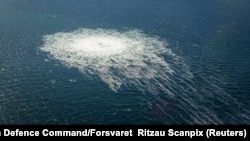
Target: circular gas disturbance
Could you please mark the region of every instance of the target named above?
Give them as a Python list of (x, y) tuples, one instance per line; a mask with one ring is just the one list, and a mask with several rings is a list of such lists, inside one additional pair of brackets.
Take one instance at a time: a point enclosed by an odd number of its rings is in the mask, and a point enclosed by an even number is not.
[[(206, 101), (211, 104), (211, 108), (202, 106), (200, 106), (200, 99), (207, 99), (206, 96), (212, 97), (219, 101), (229, 101), (226, 103), (233, 103), (237, 105), (239, 103), (234, 99), (212, 80), (207, 79), (207, 77), (200, 77), (206, 82), (210, 89), (203, 89), (202, 94), (195, 86), (193, 80), (193, 75), (190, 71), (189, 66), (185, 63), (184, 59), (172, 52), (168, 47), (166, 41), (156, 36), (150, 36), (145, 34), (139, 30), (120, 31), (108, 29), (80, 29), (75, 31), (67, 33), (62, 32), (44, 36), (44, 44), (41, 48), (41, 50), (49, 53), (52, 58), (59, 60), (64, 64), (70, 67), (78, 68), (81, 73), (88, 75), (96, 75), (114, 91), (116, 92), (123, 86), (135, 88), (143, 93), (148, 92), (152, 94), (156, 94), (160, 93), (160, 95), (155, 95), (155, 100), (159, 102), (153, 104), (151, 101), (144, 98), (151, 108), (155, 105), (167, 117), (175, 121), (175, 119), (166, 112), (169, 104), (168, 100), (172, 101), (180, 110), (186, 112), (174, 112), (174, 115), (188, 123), (222, 123), (221, 119), (217, 116), (217, 109), (218, 105), (208, 100)], [(234, 115), (223, 110), (219, 112), (223, 112), (233, 117)], [(213, 79), (222, 82), (217, 77)], [(207, 90), (205, 95), (203, 94), (204, 90)]]
[(113, 91), (117, 91), (122, 85), (127, 86), (133, 85), (143, 92), (146, 91), (153, 93), (166, 89), (159, 80), (164, 80), (168, 79), (168, 75), (171, 75), (174, 71), (161, 55), (164, 54), (173, 57), (177, 57), (171, 50), (167, 48), (167, 43), (156, 36), (149, 36), (138, 30), (132, 30), (120, 32), (120, 31), (108, 29), (81, 29), (68, 33), (61, 32), (51, 35), (44, 36), (44, 44), (41, 48), (42, 51), (49, 52), (52, 56), (52, 57), (71, 67), (76, 67), (83, 73), (95, 74), (110, 87)]

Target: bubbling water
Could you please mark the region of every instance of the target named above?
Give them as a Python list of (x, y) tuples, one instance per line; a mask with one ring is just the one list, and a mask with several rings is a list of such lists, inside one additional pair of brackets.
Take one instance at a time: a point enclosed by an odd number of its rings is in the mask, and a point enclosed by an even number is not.
[[(183, 58), (175, 54), (168, 48), (168, 44), (162, 39), (157, 36), (149, 36), (138, 30), (119, 31), (110, 29), (79, 29), (68, 33), (62, 32), (44, 36), (44, 44), (41, 48), (42, 51), (49, 53), (52, 58), (60, 61), (67, 66), (77, 68), (82, 73), (86, 75), (96, 75), (115, 92), (122, 89), (120, 87), (135, 88), (139, 91), (154, 94), (154, 100), (143, 97), (139, 100), (147, 102), (150, 110), (153, 107), (157, 107), (171, 123), (175, 123), (177, 119), (187, 123), (206, 124), (211, 123), (216, 124), (225, 122), (223, 118), (220, 118), (220, 113), (224, 113), (231, 118), (236, 118), (233, 111), (226, 111), (222, 109), (217, 110), (224, 103), (229, 103), (235, 107), (240, 104), (232, 97), (221, 88), (220, 84), (224, 80), (217, 77), (213, 77), (201, 76), (200, 79), (206, 84), (205, 87), (200, 87), (194, 80), (193, 74), (190, 71), (189, 65), (186, 64)], [(249, 121), (249, 111), (245, 108), (241, 109), (245, 111), (240, 118), (245, 121)], [(172, 109), (171, 113), (168, 112), (169, 103), (172, 103), (174, 110)], [(201, 103), (206, 103), (209, 107), (201, 106)]]
[[(122, 85), (132, 85), (143, 91), (148, 91), (152, 93), (156, 93), (160, 87), (161, 91), (166, 91), (162, 83), (157, 84), (159, 79), (164, 80), (168, 78), (174, 71), (161, 55), (165, 54), (172, 57), (177, 57), (167, 46), (167, 42), (156, 36), (149, 36), (138, 30), (132, 30), (120, 32), (120, 31), (108, 29), (81, 29), (68, 33), (62, 33), (64, 32), (44, 36), (44, 41), (45, 43), (41, 50), (48, 52), (56, 59), (59, 60), (68, 66), (78, 68), (83, 73), (97, 74), (100, 79), (108, 85), (113, 91), (117, 91)], [(157, 83), (150, 83), (154, 81)]]

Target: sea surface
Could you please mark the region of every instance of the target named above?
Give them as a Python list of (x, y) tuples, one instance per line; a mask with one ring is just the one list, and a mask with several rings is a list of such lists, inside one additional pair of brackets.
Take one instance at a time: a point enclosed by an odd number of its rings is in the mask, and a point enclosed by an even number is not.
[(95, 0), (0, 0), (0, 124), (117, 124), (201, 124), (250, 124), (250, 7), (250, 0), (244, 0)]

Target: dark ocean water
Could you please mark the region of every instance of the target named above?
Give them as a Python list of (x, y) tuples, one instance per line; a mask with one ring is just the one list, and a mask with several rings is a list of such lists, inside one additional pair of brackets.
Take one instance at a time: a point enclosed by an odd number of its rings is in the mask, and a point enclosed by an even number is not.
[[(197, 0), (76, 0), (0, 0), (0, 124), (250, 124), (250, 32), (250, 0), (211, 0), (207, 1)], [(95, 29), (100, 28), (104, 29), (127, 30), (139, 29), (148, 35), (157, 36), (169, 43), (168, 47), (182, 60), (178, 62), (163, 53), (164, 58), (173, 69), (175, 74), (168, 76), (170, 80), (161, 82), (165, 87), (169, 88), (169, 93), (160, 91), (157, 95), (147, 92), (143, 93), (133, 86), (124, 86), (115, 93), (95, 74), (90, 75), (82, 74), (77, 68), (69, 67), (58, 60), (54, 59), (46, 52), (39, 50), (44, 43), (43, 36), (63, 32), (71, 32), (80, 28)], [(158, 70), (162, 73), (166, 70)], [(169, 96), (170, 92), (175, 96)]]

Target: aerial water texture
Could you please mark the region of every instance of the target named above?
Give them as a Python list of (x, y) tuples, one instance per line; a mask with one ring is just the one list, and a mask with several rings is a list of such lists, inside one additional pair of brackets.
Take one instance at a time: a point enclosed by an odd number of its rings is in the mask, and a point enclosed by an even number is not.
[(214, 0), (203, 2), (196, 0), (191, 1), (175, 0), (125, 0), (105, 0), (101, 1), (93, 0), (77, 0), (71, 1), (67, 0), (53, 1), (45, 0), (41, 1), (33, 0), (0, 0), (0, 124), (168, 124), (250, 124), (249, 98), (250, 86), (250, 51), (249, 47), (250, 41), (250, 17), (250, 3), (245, 0)]

